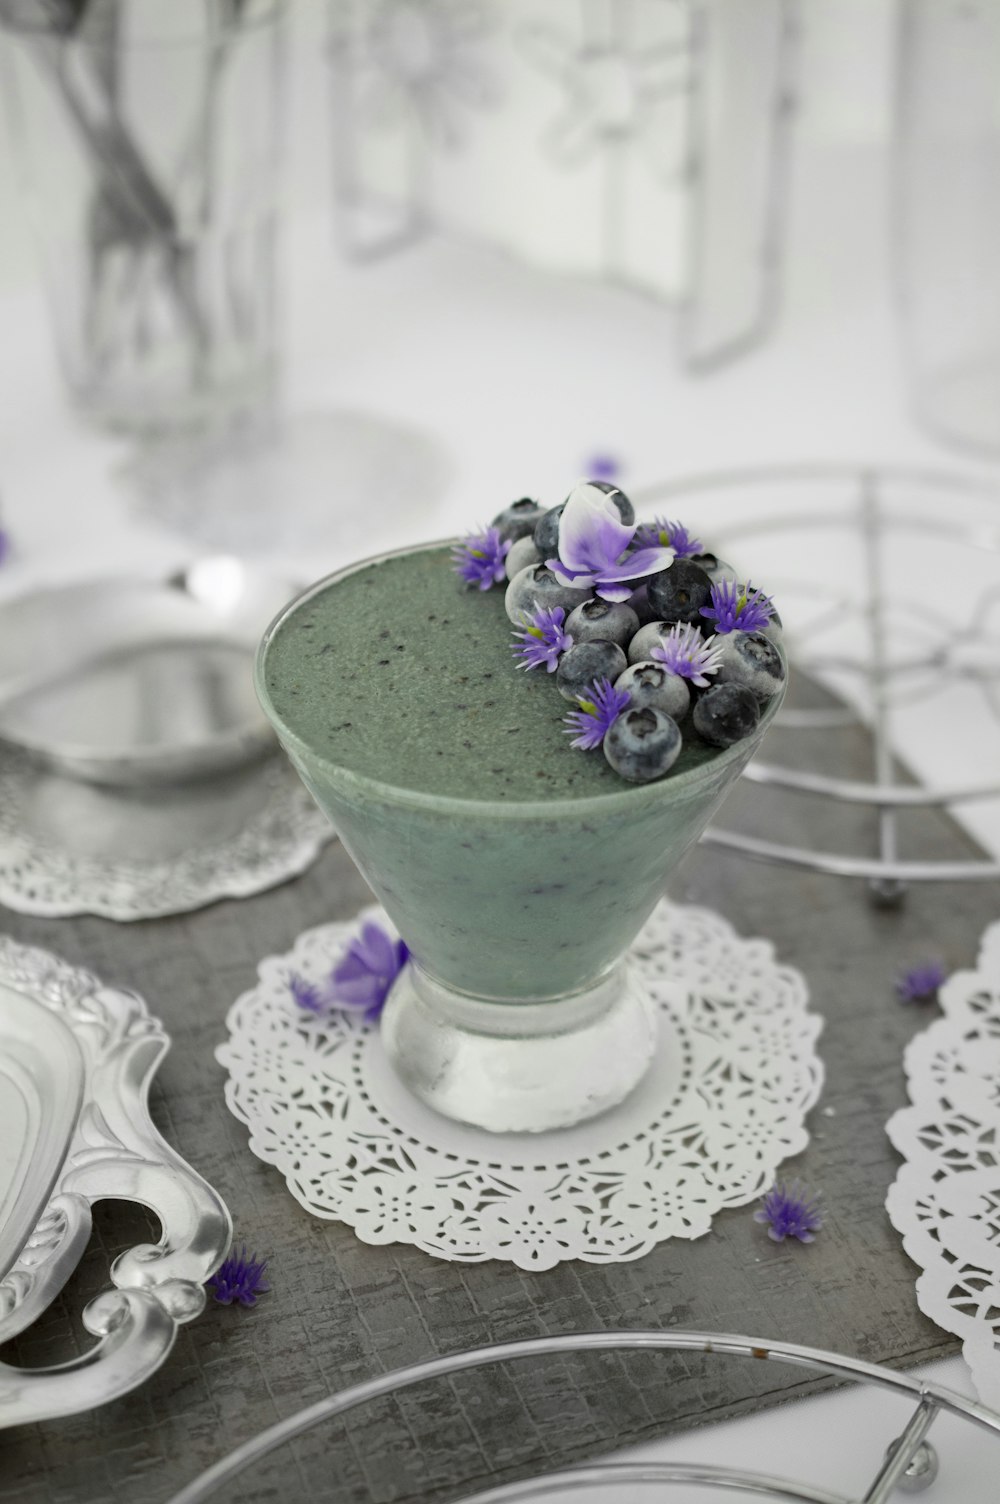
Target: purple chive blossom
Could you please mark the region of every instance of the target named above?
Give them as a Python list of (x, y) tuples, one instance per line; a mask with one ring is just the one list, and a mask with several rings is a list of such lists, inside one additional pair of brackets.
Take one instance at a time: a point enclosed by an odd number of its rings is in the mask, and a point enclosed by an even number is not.
[(904, 1003), (927, 1001), (933, 999), (946, 980), (947, 972), (941, 961), (934, 960), (916, 965), (897, 977), (894, 984), (897, 997)]
[(561, 515), (558, 538), (558, 558), (545, 560), (560, 584), (572, 588), (593, 590), (604, 599), (621, 602), (628, 600), (632, 592), (632, 582), (665, 569), (674, 561), (672, 548), (657, 545), (627, 552), (637, 531), (636, 526), (623, 523), (610, 495), (583, 481), (574, 487)]
[(331, 972), (330, 993), (332, 1002), (348, 1008), (362, 1010), (366, 1019), (373, 1020), (380, 1014), (392, 985), (409, 958), (409, 949), (402, 940), (394, 940), (376, 923), (367, 920), (360, 931), (348, 944), (343, 955)]
[(573, 637), (563, 630), (566, 612), (563, 607), (547, 608), (541, 607), (525, 619), (525, 627), (514, 632), (523, 641), (513, 644), (511, 649), (522, 668), (531, 669), (545, 666), (549, 673), (555, 672), (561, 654), (573, 646)]
[(750, 632), (759, 630), (770, 621), (774, 608), (770, 598), (748, 585), (741, 585), (728, 579), (712, 585), (710, 606), (702, 607), (700, 614), (714, 623), (715, 633), (726, 634), (735, 630)]
[(586, 472), (593, 480), (608, 481), (616, 481), (621, 473), (621, 467), (619, 462), (613, 455), (605, 453), (598, 453), (591, 456), (585, 467)]
[(799, 1179), (786, 1184), (778, 1183), (764, 1196), (761, 1207), (753, 1215), (756, 1222), (768, 1225), (768, 1236), (777, 1243), (788, 1237), (793, 1237), (804, 1243), (811, 1242), (823, 1224), (823, 1214), (816, 1198)]
[(496, 527), (491, 526), (482, 531), (467, 535), (452, 550), (453, 568), (467, 584), (476, 586), (481, 590), (487, 590), (505, 580), (505, 560), (512, 543), (503, 538)]
[(577, 702), (580, 709), (565, 716), (566, 732), (575, 738), (571, 743), (572, 748), (591, 750), (600, 747), (608, 730), (630, 703), (630, 697), (627, 691), (617, 689), (608, 678), (601, 678), (590, 687), (589, 696), (577, 696)]
[(683, 524), (663, 518), (655, 518), (653, 522), (641, 525), (637, 531), (635, 541), (644, 546), (668, 546), (672, 548), (676, 557), (681, 558), (696, 556), (704, 552), (704, 546), (700, 539), (694, 538)]
[(309, 982), (298, 973), (293, 973), (289, 979), (288, 985), (294, 1002), (303, 1010), (318, 1015), (324, 1013), (329, 1006), (329, 999), (324, 990), (319, 984)]
[(217, 1302), (227, 1306), (235, 1302), (248, 1307), (255, 1306), (259, 1295), (269, 1292), (271, 1287), (264, 1277), (267, 1269), (267, 1260), (257, 1260), (253, 1254), (248, 1256), (245, 1243), (238, 1255), (232, 1248), (220, 1267), (208, 1281), (206, 1286), (212, 1291)]
[(692, 624), (675, 623), (661, 641), (650, 649), (650, 657), (659, 662), (670, 672), (682, 678), (690, 680), (696, 687), (705, 688), (710, 682), (707, 676), (718, 672), (720, 649), (714, 636), (705, 639), (697, 627)]

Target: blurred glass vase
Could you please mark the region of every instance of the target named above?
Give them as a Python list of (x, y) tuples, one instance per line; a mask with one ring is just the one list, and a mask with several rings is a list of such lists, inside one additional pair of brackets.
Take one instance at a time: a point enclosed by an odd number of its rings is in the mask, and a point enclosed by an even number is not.
[(11, 77), (6, 97), (63, 371), (76, 402), (89, 415), (115, 429), (151, 436), (204, 427), (260, 406), (272, 387), (275, 368), (275, 197), (279, 133), (282, 0), (173, 0), (169, 5), (140, 0), (0, 0)]

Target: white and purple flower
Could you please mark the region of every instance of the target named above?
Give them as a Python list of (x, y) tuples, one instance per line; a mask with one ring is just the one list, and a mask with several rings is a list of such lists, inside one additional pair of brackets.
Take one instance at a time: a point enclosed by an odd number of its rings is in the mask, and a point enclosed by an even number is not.
[(628, 601), (635, 581), (668, 568), (676, 556), (672, 548), (660, 545), (638, 548), (630, 552), (638, 527), (623, 522), (611, 496), (597, 487), (584, 482), (574, 487), (559, 520), (558, 557), (545, 562), (560, 584), (575, 589), (593, 589), (604, 599), (621, 602)]
[(289, 977), (288, 984), (293, 1001), (304, 1011), (321, 1018), (336, 1008), (361, 1011), (367, 1020), (374, 1021), (380, 1014), (392, 985), (409, 958), (409, 949), (401, 939), (394, 940), (375, 922), (365, 921), (359, 934), (351, 939), (325, 982), (313, 983), (295, 972)]
[(735, 631), (751, 632), (759, 630), (768, 624), (775, 611), (771, 599), (762, 592), (749, 585), (742, 585), (728, 579), (712, 585), (710, 604), (701, 608), (700, 614), (714, 623), (714, 629), (717, 634), (725, 634)]
[(704, 546), (701, 540), (691, 535), (685, 526), (681, 523), (658, 517), (650, 523), (640, 525), (636, 533), (635, 542), (645, 547), (656, 546), (667, 546), (672, 548), (677, 559), (691, 557), (704, 553)]
[(519, 660), (519, 666), (529, 670), (544, 666), (549, 673), (556, 671), (561, 654), (573, 646), (573, 636), (563, 630), (566, 614), (563, 607), (548, 608), (540, 607), (525, 618), (525, 625), (514, 634), (523, 640), (512, 645), (512, 651)]
[(630, 697), (627, 691), (617, 689), (608, 678), (601, 678), (590, 687), (589, 696), (577, 696), (577, 702), (580, 708), (565, 716), (566, 734), (574, 736), (571, 747), (590, 751), (601, 746), (607, 732), (630, 703)]
[(696, 687), (705, 688), (711, 683), (707, 676), (718, 672), (720, 651), (715, 637), (704, 638), (698, 628), (692, 624), (675, 623), (661, 640), (650, 649), (650, 657), (660, 663), (672, 674), (691, 681)]
[(510, 540), (504, 539), (495, 525), (467, 535), (452, 549), (453, 568), (467, 584), (476, 586), (481, 590), (488, 590), (495, 584), (506, 581), (505, 560), (511, 546)]

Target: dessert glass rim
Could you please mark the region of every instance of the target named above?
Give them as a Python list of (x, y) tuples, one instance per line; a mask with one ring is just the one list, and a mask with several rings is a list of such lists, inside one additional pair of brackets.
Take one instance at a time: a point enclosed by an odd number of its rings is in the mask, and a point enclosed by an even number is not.
[[(549, 795), (537, 799), (509, 801), (482, 796), (460, 796), (419, 790), (361, 773), (323, 754), (292, 729), (276, 709), (265, 682), (265, 661), (270, 643), (285, 621), (317, 594), (361, 569), (411, 554), (452, 547), (460, 540), (451, 537), (385, 550), (333, 571), (307, 586), (282, 607), (265, 630), (255, 654), (253, 677), (258, 700), (283, 740), (320, 765), (333, 770), (345, 786), (366, 794), (377, 793), (389, 802), (425, 810), (467, 812), (474, 808), (489, 808), (491, 815), (504, 819), (521, 819), (548, 809), (570, 808), (575, 812), (612, 809), (621, 804), (635, 808), (637, 801), (655, 802), (665, 788), (693, 792), (718, 771), (747, 752), (747, 744), (755, 745), (769, 726), (784, 697), (788, 679), (762, 709), (759, 727), (749, 736), (727, 748), (716, 749), (715, 756), (696, 767), (641, 784), (622, 782), (622, 787), (595, 794), (559, 798)], [(781, 656), (785, 659), (784, 648), (779, 645)]]

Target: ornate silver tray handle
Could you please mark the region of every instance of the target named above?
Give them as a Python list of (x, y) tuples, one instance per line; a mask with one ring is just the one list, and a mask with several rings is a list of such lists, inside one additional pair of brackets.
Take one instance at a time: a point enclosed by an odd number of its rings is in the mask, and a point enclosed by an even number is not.
[(160, 1219), (161, 1241), (127, 1250), (110, 1268), (111, 1287), (87, 1305), (82, 1321), (97, 1343), (74, 1361), (50, 1368), (24, 1370), (0, 1362), (0, 1428), (90, 1409), (121, 1396), (142, 1382), (167, 1358), (179, 1325), (198, 1315), (205, 1303), (204, 1283), (224, 1259), (232, 1236), (229, 1214), (219, 1196), (162, 1139), (150, 1121), (146, 1100), (151, 1080), (170, 1043), (166, 1033), (138, 996), (109, 988), (46, 953), (0, 938), (0, 1345), (30, 1325), (60, 1292), (88, 1244), (92, 1203), (103, 1198), (140, 1202)]

